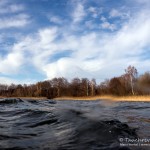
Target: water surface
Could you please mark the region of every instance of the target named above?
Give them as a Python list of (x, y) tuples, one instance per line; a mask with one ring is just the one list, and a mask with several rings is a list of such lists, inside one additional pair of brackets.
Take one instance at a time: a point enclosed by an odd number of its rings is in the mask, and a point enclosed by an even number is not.
[(131, 139), (144, 138), (150, 139), (150, 103), (146, 102), (107, 102), (102, 100), (90, 101), (71, 101), (65, 100), (61, 101), (45, 100), (34, 100), (12, 99), (0, 99), (0, 149), (3, 150), (11, 149), (22, 150), (63, 150), (110, 150), (133, 149), (150, 149), (150, 146), (124, 146), (120, 145), (120, 139), (124, 139), (127, 138)]

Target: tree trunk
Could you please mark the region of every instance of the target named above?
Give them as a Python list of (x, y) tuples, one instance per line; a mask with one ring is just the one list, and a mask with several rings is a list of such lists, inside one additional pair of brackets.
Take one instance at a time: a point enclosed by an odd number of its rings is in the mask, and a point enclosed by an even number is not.
[(87, 84), (87, 97), (89, 95), (88, 92), (88, 81)]
[(94, 96), (95, 95), (94, 92), (94, 83), (92, 81), (91, 86), (91, 95)]
[(60, 89), (61, 88), (57, 87), (57, 97), (60, 97)]
[(132, 95), (134, 95), (133, 84), (133, 80), (131, 75), (130, 74), (131, 85)]

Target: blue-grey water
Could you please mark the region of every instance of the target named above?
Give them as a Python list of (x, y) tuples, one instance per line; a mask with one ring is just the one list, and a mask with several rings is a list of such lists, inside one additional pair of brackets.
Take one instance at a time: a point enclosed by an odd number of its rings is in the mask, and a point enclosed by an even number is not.
[[(61, 101), (47, 100), (35, 100), (13, 99), (0, 99), (0, 150), (118, 150), (133, 149), (138, 150), (150, 149), (149, 141), (140, 142), (127, 141), (130, 139), (132, 140), (137, 139), (145, 139), (150, 140), (150, 103), (146, 102), (111, 102), (103, 100), (89, 101), (71, 101), (65, 100)], [(121, 145), (122, 143), (127, 145)]]

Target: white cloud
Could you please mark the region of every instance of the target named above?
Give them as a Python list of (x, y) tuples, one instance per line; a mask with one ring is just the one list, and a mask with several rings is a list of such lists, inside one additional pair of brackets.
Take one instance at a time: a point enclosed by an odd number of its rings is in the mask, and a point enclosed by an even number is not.
[(17, 4), (13, 4), (9, 6), (10, 11), (14, 13), (17, 12), (24, 10), (24, 6), (22, 5), (17, 5), (19, 4), (15, 5)]
[(49, 18), (50, 22), (52, 22), (57, 24), (61, 24), (62, 23), (62, 19), (57, 16), (53, 16), (49, 17), (50, 19)]
[(117, 25), (113, 23), (110, 23), (106, 17), (102, 16), (101, 16), (100, 20), (103, 22), (100, 24), (100, 29), (105, 29), (113, 31), (117, 29)]
[(114, 9), (113, 8), (110, 12), (110, 17), (118, 17), (122, 15), (118, 10)]
[(40, 30), (39, 32), (40, 42), (43, 44), (49, 44), (56, 38), (57, 34), (57, 28), (47, 28), (43, 30)]
[(97, 8), (95, 7), (91, 7), (93, 6), (89, 7), (89, 9), (88, 10), (93, 13), (96, 13), (97, 12)]
[(110, 23), (106, 21), (104, 22), (100, 25), (100, 28), (104, 29), (108, 29), (112, 31), (114, 31), (116, 29), (116, 25), (114, 24), (110, 24)]
[(37, 82), (38, 81), (29, 79), (21, 80), (13, 79), (10, 77), (0, 77), (0, 84), (4, 84), (9, 85), (16, 83), (14, 84), (23, 84), (21, 85), (26, 84), (32, 84)]
[(102, 12), (102, 8), (94, 7), (92, 6), (88, 8), (88, 10), (91, 14), (92, 12), (92, 17), (95, 18), (97, 18)]
[[(144, 70), (144, 71), (149, 69), (150, 61), (141, 59), (141, 55), (147, 51), (143, 48), (150, 46), (150, 18), (147, 16), (148, 12), (142, 11), (144, 12), (132, 17), (128, 22), (124, 23), (122, 27), (116, 31), (112, 33), (108, 33), (99, 31), (89, 31), (83, 34), (77, 34), (73, 31), (69, 30), (62, 30), (62, 28), (52, 27), (41, 29), (34, 35), (30, 35), (21, 40), (12, 47), (11, 55), (9, 55), (3, 59), (0, 63), (0, 69), (2, 73), (8, 72), (8, 68), (11, 66), (12, 71), (19, 69), (23, 65), (21, 64), (29, 63), (35, 67), (46, 75), (48, 79), (55, 77), (65, 76), (69, 79), (76, 77), (76, 76), (81, 77), (95, 78), (102, 81), (103, 79), (123, 74), (124, 69), (129, 65), (134, 65), (140, 70)], [(108, 23), (104, 18), (102, 27), (113, 30), (114, 29), (109, 22)], [(66, 50), (70, 51), (70, 56), (59, 56), (58, 58), (54, 58), (55, 54), (64, 53)], [(13, 62), (12, 56), (17, 61)], [(27, 52), (28, 57), (24, 57)], [(17, 62), (21, 63), (17, 66)], [(78, 21), (83, 19), (77, 19)], [(53, 58), (53, 61), (50, 60)]]
[(29, 15), (28, 15), (25, 13), (22, 12), (25, 11), (25, 6), (21, 4), (13, 3), (11, 1), (7, 0), (1, 0), (0, 3), (0, 29), (10, 28), (23, 27), (26, 25), (30, 22), (29, 19)]
[(0, 77), (0, 82), (1, 84), (5, 84), (10, 85), (12, 83), (17, 83), (16, 80), (14, 80), (10, 78), (4, 77)]
[(9, 28), (13, 28), (11, 27), (15, 28), (19, 27), (23, 27), (28, 24), (29, 24), (30, 20), (29, 22), (29, 16), (25, 14), (21, 14), (17, 15), (9, 17), (5, 18), (7, 17), (1, 17), (0, 20), (0, 29)]
[(27, 56), (28, 54), (28, 58), (26, 58), (26, 60), (29, 64), (30, 63), (36, 67), (40, 70), (42, 69), (42, 67), (49, 58), (49, 56), (53, 54), (59, 47), (55, 44), (53, 42), (59, 33), (58, 34), (58, 30), (55, 26), (54, 28), (50, 28), (40, 29), (37, 34), (29, 36), (25, 38), (24, 39), (24, 40), (19, 42), (12, 47), (13, 51), (16, 52), (26, 53)]
[(122, 9), (116, 10), (118, 9), (112, 9), (109, 14), (109, 17), (112, 18), (120, 17), (122, 19), (126, 19), (130, 18), (130, 12), (126, 10), (128, 12), (125, 12), (125, 10), (120, 10)]
[(89, 29), (93, 29), (97, 27), (97, 25), (91, 20), (85, 22), (85, 26), (89, 28)]
[(23, 54), (18, 52), (13, 52), (9, 53), (6, 57), (0, 59), (0, 73), (9, 74), (13, 74), (18, 72), (16, 71), (19, 71), (21, 65), (23, 64), (24, 60)]
[(82, 3), (77, 3), (77, 7), (76, 5), (74, 12), (73, 10), (72, 18), (73, 16), (73, 22), (76, 23), (82, 21), (82, 20), (85, 16), (86, 15), (85, 12), (84, 7)]
[(91, 7), (93, 6), (89, 7), (89, 9), (88, 9), (90, 13), (92, 13), (93, 18), (97, 18), (98, 16), (97, 8), (95, 7)]
[[(88, 33), (83, 36), (72, 36), (72, 39), (68, 35), (63, 41), (64, 49), (68, 47), (71, 49), (75, 49), (72, 56), (69, 58), (62, 58), (52, 63), (47, 63), (43, 68), (48, 78), (52, 78), (56, 76), (64, 76), (68, 78), (72, 78), (78, 75), (80, 77), (86, 76), (90, 78), (94, 77), (98, 79), (115, 76), (116, 75), (120, 75), (123, 71), (129, 64), (137, 66), (139, 70), (140, 69), (144, 68), (145, 70), (148, 69), (147, 64), (150, 64), (150, 61), (146, 60), (146, 61), (141, 60), (140, 57), (144, 51), (144, 47), (150, 45), (150, 20), (147, 16), (146, 18), (145, 13), (140, 16), (138, 15), (133, 18), (127, 23), (118, 31), (114, 34), (92, 33)], [(59, 45), (63, 44), (58, 42), (56, 48), (59, 52)], [(71, 40), (71, 43), (67, 42)], [(78, 43), (76, 44), (70, 44), (72, 43)]]
[(100, 20), (103, 22), (107, 21), (106, 17), (102, 16), (101, 16)]
[[(15, 4), (3, 5), (5, 4), (1, 5), (0, 6), (0, 14), (10, 13), (14, 13), (19, 12), (24, 10), (24, 6), (23, 5)], [(6, 4), (7, 4), (7, 3), (6, 2)]]

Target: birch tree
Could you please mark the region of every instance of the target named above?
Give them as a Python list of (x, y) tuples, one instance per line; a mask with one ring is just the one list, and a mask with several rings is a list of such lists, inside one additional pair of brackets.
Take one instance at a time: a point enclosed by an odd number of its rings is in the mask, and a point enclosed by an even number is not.
[(95, 94), (96, 81), (95, 79), (92, 79), (90, 83), (91, 87), (91, 95), (94, 96)]
[(129, 80), (131, 88), (132, 95), (135, 95), (134, 88), (134, 82), (137, 77), (138, 71), (137, 73), (137, 69), (133, 66), (131, 66), (131, 65), (126, 68), (128, 69), (125, 69), (125, 75)]

